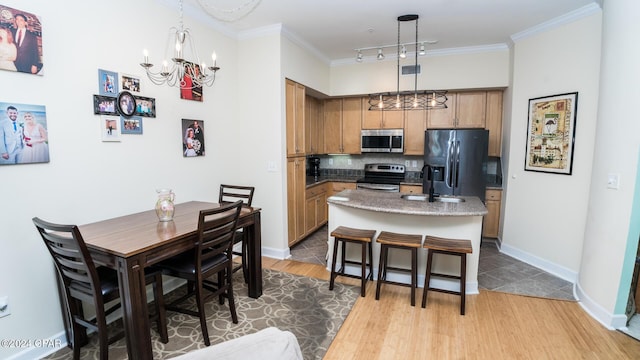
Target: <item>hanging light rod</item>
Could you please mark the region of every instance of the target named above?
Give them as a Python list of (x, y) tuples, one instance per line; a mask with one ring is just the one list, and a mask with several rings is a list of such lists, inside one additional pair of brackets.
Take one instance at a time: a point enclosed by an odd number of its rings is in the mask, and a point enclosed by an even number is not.
[(419, 44), (418, 45), (424, 46), (424, 44), (434, 44), (438, 43), (438, 40), (425, 40), (427, 41), (409, 42), (404, 43), (389, 45), (375, 46), (369, 47), (365, 47), (353, 49), (354, 51), (359, 52), (377, 49), (396, 48), (397, 48), (398, 45), (407, 47), (408, 46)]
[[(369, 110), (390, 111), (442, 109), (447, 107), (446, 102), (447, 102), (446, 90), (418, 90), (418, 54), (423, 55), (424, 51), (424, 42), (418, 42), (418, 15), (412, 14), (397, 17), (398, 25), (398, 44), (387, 47), (393, 47), (397, 50), (396, 88), (396, 92), (388, 92), (369, 94)], [(413, 90), (400, 90), (400, 58), (407, 58), (406, 51), (406, 44), (400, 43), (400, 23), (410, 21), (415, 21), (415, 42), (409, 44), (415, 45), (414, 62), (414, 86)], [(374, 47), (370, 49), (378, 49), (378, 60), (383, 59), (382, 47)], [(357, 60), (362, 61), (362, 49), (356, 49), (358, 53)], [(422, 45), (418, 49), (418, 44)]]

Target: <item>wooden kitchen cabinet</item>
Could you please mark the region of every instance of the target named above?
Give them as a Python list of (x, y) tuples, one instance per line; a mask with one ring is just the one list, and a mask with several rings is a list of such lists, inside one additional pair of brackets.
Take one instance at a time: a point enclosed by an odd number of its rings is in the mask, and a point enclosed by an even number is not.
[(288, 245), (291, 246), (301, 240), (305, 234), (305, 192), (306, 188), (305, 159), (304, 157), (287, 158), (287, 198), (288, 220)]
[(462, 128), (485, 128), (486, 105), (487, 91), (470, 91), (466, 92), (448, 93), (447, 109), (434, 109), (428, 111), (427, 120), (427, 128), (432, 129), (445, 128), (443, 129)]
[(487, 189), (485, 196), (485, 205), (488, 211), (483, 220), (483, 237), (493, 238), (497, 238), (499, 232), (500, 214), (501, 200), (502, 190), (492, 189)]
[(407, 193), (418, 194), (422, 194), (422, 190), (423, 190), (421, 185), (400, 185), (400, 193)]
[(306, 97), (305, 110), (305, 151), (306, 155), (311, 155), (322, 154), (324, 150), (324, 126), (323, 101), (307, 95)]
[(404, 135), (404, 155), (424, 155), (424, 148), (425, 132), (427, 124), (427, 110), (405, 110)]
[(312, 233), (326, 223), (328, 218), (327, 209), (328, 211), (327, 202), (327, 184), (321, 184), (308, 188), (305, 193), (305, 232), (304, 237)]
[(398, 111), (391, 111), (369, 110), (368, 96), (367, 97), (362, 98), (362, 129), (401, 129), (404, 125), (405, 111), (400, 110)]
[(336, 194), (342, 191), (347, 190), (356, 190), (356, 183), (354, 182), (331, 182), (329, 186), (330, 186), (328, 190), (328, 197)]
[(361, 98), (355, 98), (330, 99), (324, 101), (324, 153), (329, 154), (360, 154), (360, 138), (362, 115), (362, 111)]
[(288, 79), (286, 79), (286, 97), (285, 101), (286, 105), (286, 139), (287, 157), (301, 156), (305, 155), (305, 95), (305, 87), (302, 85)]
[(485, 129), (489, 130), (489, 139), (488, 156), (501, 157), (502, 122), (503, 106), (503, 90), (487, 91), (486, 120), (486, 124)]

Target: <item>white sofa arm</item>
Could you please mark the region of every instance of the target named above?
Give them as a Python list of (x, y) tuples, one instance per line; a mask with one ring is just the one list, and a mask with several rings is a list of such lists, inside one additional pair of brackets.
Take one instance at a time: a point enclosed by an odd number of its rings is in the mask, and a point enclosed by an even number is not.
[(206, 348), (195, 350), (183, 355), (172, 358), (176, 360), (194, 360), (217, 359), (232, 360), (236, 359), (241, 360), (253, 359), (268, 360), (302, 360), (303, 358), (299, 344), (294, 334), (288, 331), (282, 331), (274, 327), (270, 327), (252, 334), (247, 335), (221, 343), (210, 346)]

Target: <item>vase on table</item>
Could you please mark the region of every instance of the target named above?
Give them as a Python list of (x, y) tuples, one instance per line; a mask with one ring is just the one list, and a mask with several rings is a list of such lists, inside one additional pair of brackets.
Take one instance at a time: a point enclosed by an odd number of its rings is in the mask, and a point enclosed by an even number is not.
[(170, 221), (173, 219), (174, 211), (174, 203), (175, 195), (171, 189), (159, 189), (155, 191), (157, 191), (158, 195), (158, 199), (155, 207), (156, 213), (158, 217), (160, 222)]

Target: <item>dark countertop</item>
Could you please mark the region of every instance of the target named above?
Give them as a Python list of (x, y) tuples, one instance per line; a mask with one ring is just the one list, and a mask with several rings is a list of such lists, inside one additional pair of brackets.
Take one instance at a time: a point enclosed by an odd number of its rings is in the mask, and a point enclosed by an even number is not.
[[(327, 176), (322, 176), (318, 177), (308, 176), (306, 178), (306, 187), (308, 188), (328, 182), (350, 182), (355, 183), (362, 176), (350, 176), (331, 175)], [(495, 177), (489, 177), (486, 185), (487, 189), (498, 190), (502, 190), (502, 184), (500, 180)], [(407, 178), (401, 182), (401, 185), (422, 185), (422, 179), (418, 178)]]

